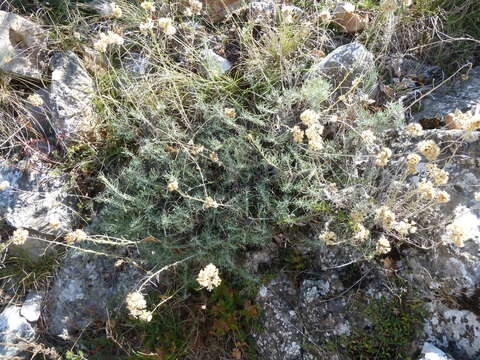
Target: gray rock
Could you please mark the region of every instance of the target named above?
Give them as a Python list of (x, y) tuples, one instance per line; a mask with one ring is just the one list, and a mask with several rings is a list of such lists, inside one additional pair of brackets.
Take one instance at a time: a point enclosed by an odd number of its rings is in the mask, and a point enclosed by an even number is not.
[[(0, 192), (0, 213), (4, 221), (9, 225), (15, 228), (23, 228), (47, 235), (60, 235), (66, 231), (70, 231), (77, 220), (77, 216), (73, 208), (74, 200), (70, 193), (71, 189), (65, 176), (52, 171), (35, 159), (31, 158), (17, 162), (11, 162), (5, 161), (0, 163), (0, 182), (8, 181), (11, 186)], [(56, 228), (52, 227), (53, 222), (60, 225)]]
[(221, 76), (227, 72), (231, 69), (232, 65), (228, 60), (215, 53), (212, 49), (206, 49), (201, 52), (202, 58), (202, 63), (204, 70), (208, 76), (212, 77)]
[(94, 85), (93, 81), (85, 70), (81, 61), (75, 53), (68, 51), (66, 52), (56, 53), (51, 60), (50, 67), (52, 71), (52, 77), (50, 98), (53, 108), (53, 115), (51, 121), (51, 125), (54, 131), (61, 137), (81, 137), (91, 132), (95, 125), (95, 119), (93, 107)]
[(32, 322), (36, 322), (40, 318), (41, 310), (41, 306), (44, 295), (43, 293), (34, 292), (30, 292), (27, 296), (21, 308), (20, 313), (27, 321)]
[(427, 342), (423, 344), (421, 356), (418, 360), (454, 360), (453, 358), (432, 344)]
[(418, 121), (425, 119), (438, 119), (443, 122), (446, 115), (453, 112), (458, 109), (463, 112), (471, 110), (480, 105), (480, 66), (472, 69), (468, 74), (469, 78), (467, 81), (458, 80), (433, 92), (424, 98), (421, 102), (421, 111), (413, 115), (413, 120)]
[(45, 48), (45, 35), (40, 26), (18, 15), (0, 10), (0, 70), (9, 74), (24, 77), (38, 79), (42, 79), (42, 72), (39, 59), (41, 49)]
[(273, 280), (267, 285), (260, 288), (257, 298), (257, 303), (262, 309), (262, 330), (254, 334), (257, 343), (257, 347), (262, 359), (281, 360), (298, 360), (302, 359), (302, 341), (303, 326), (295, 309), (296, 303), (295, 297), (296, 293), (292, 283), (282, 278), (278, 278)]
[(28, 322), (25, 318), (20, 315), (20, 306), (9, 306), (4, 309), (0, 315), (0, 357), (7, 358), (12, 358), (16, 356), (21, 356), (26, 349), (29, 343), (31, 343), (35, 338), (35, 330)]
[(327, 79), (335, 88), (338, 86), (338, 94), (351, 90), (352, 84), (355, 79), (361, 79), (360, 84), (376, 83), (376, 71), (374, 61), (374, 56), (361, 44), (357, 42), (353, 42), (346, 45), (341, 46), (336, 49), (323, 58), (309, 69), (308, 77), (313, 78), (321, 76)]
[(47, 303), (46, 326), (49, 333), (69, 340), (80, 331), (96, 323), (104, 323), (107, 319), (107, 312), (122, 304), (127, 293), (133, 291), (142, 278), (142, 274), (136, 267), (126, 264), (115, 266), (116, 258), (89, 253), (78, 250), (69, 251), (61, 268), (47, 297)]
[(425, 324), (425, 331), (428, 341), (444, 349), (448, 349), (448, 352), (458, 360), (471, 360), (478, 359), (480, 355), (480, 318), (471, 311), (465, 310), (450, 309), (438, 301), (434, 301), (429, 307), (431, 315), (427, 320)]
[(33, 121), (34, 125), (37, 130), (41, 132), (44, 137), (51, 135), (51, 131), (50, 127), (52, 116), (53, 109), (53, 105), (50, 99), (50, 89), (42, 89), (44, 88), (34, 91), (33, 95), (37, 95), (43, 100), (43, 104), (39, 106), (35, 106), (29, 103), (26, 103), (25, 106), (27, 113)]
[(72, 230), (79, 218), (75, 210), (75, 200), (71, 193), (71, 188), (65, 176), (51, 171), (36, 159), (32, 158), (18, 162), (11, 162), (5, 161), (0, 163), (0, 182), (8, 181), (9, 186), (0, 192), (0, 213), (4, 223), (13, 228), (23, 228), (29, 231), (29, 235), (26, 241), (20, 245), (12, 245), (9, 250), (14, 254), (27, 256), (36, 261), (52, 247), (49, 241), (56, 237)]
[(426, 84), (431, 84), (440, 81), (442, 78), (442, 69), (437, 66), (429, 66), (412, 59), (407, 58), (402, 55), (398, 56), (394, 56), (391, 60), (390, 66), (395, 76), (399, 78), (407, 78), (419, 83)]

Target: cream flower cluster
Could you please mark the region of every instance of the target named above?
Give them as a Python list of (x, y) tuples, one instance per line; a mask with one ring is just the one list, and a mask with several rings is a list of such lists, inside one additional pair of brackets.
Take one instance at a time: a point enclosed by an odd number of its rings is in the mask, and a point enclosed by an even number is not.
[(143, 294), (139, 292), (132, 292), (127, 295), (126, 300), (127, 308), (129, 311), (131, 316), (142, 321), (149, 322), (152, 318), (152, 313), (146, 310), (147, 304)]
[(159, 18), (158, 21), (158, 25), (162, 32), (166, 34), (167, 35), (173, 35), (176, 33), (176, 29), (174, 25), (173, 24), (173, 20), (170, 18), (165, 17), (163, 18)]
[(167, 189), (170, 193), (171, 192), (178, 190), (179, 185), (178, 184), (178, 180), (176, 179), (174, 179), (168, 183), (167, 185)]
[(406, 165), (407, 163), (407, 174), (416, 174), (417, 172), (417, 165), (420, 163), (421, 159), (420, 155), (416, 154), (417, 153), (412, 153), (407, 156)]
[(326, 245), (335, 245), (337, 239), (337, 235), (334, 232), (330, 231), (326, 231), (322, 233), (317, 237), (321, 240), (324, 241)]
[(376, 165), (379, 166), (383, 167), (387, 165), (388, 162), (392, 155), (392, 150), (386, 147), (383, 147), (381, 151), (376, 155)]
[(423, 135), (423, 128), (421, 124), (417, 123), (409, 123), (405, 128), (407, 134), (411, 136), (415, 137)]
[(439, 168), (436, 164), (428, 164), (426, 165), (427, 173), (432, 179), (436, 185), (446, 185), (449, 179), (449, 175), (448, 172), (444, 170)]
[(36, 106), (38, 107), (43, 105), (44, 103), (43, 99), (37, 94), (33, 94), (29, 96), (28, 95), (27, 101), (34, 106)]
[(139, 24), (139, 30), (143, 33), (147, 33), (152, 30), (155, 26), (155, 25), (154, 21), (150, 18), (143, 23)]
[(80, 229), (78, 229), (65, 235), (65, 240), (68, 244), (72, 244), (76, 242), (79, 242), (84, 240), (88, 237), (86, 233), (82, 230)]
[(304, 131), (298, 126), (294, 126), (292, 130), (293, 140), (298, 143), (302, 142), (305, 135), (308, 140), (308, 145), (311, 150), (321, 150), (323, 147), (323, 141), (321, 136), (323, 132), (324, 128), (319, 122), (319, 114), (312, 110), (309, 109), (302, 112), (300, 117), (301, 122), (308, 128)]
[(378, 240), (377, 242), (376, 249), (377, 253), (382, 254), (386, 254), (390, 252), (391, 250), (391, 245), (387, 238), (383, 235), (381, 235)]
[(219, 270), (214, 264), (210, 263), (205, 268), (200, 271), (196, 280), (203, 287), (210, 291), (217, 287), (221, 284), (221, 279), (219, 275)]
[(186, 16), (199, 15), (200, 15), (203, 7), (203, 3), (197, 0), (189, 0), (188, 5), (190, 5), (186, 8), (185, 13)]
[(8, 181), (4, 180), (5, 181), (1, 181), (0, 184), (0, 191), (6, 190), (6, 189), (10, 187), (10, 183)]
[(106, 32), (108, 33), (100, 33), (99, 38), (94, 44), (94, 49), (100, 52), (105, 52), (110, 45), (116, 45), (120, 46), (124, 44), (124, 39), (119, 35), (111, 31)]
[(446, 228), (445, 239), (447, 242), (451, 242), (455, 244), (455, 245), (459, 247), (463, 247), (464, 246), (464, 242), (467, 238), (467, 233), (463, 226), (454, 223), (449, 225)]
[(114, 2), (111, 2), (107, 4), (107, 10), (106, 12), (107, 16), (115, 18), (121, 18), (123, 14), (123, 12), (121, 8)]
[(417, 229), (415, 225), (416, 224), (412, 222), (400, 221), (395, 221), (392, 225), (393, 230), (395, 230), (398, 234), (406, 236), (406, 235), (415, 233)]
[(436, 160), (439, 155), (441, 151), (438, 145), (432, 140), (425, 140), (418, 143), (417, 148), (418, 150), (426, 159), (431, 161)]
[(21, 228), (19, 228), (15, 230), (12, 235), (12, 243), (16, 245), (20, 245), (24, 244), (27, 239), (29, 235), (29, 234), (28, 230)]
[(236, 112), (235, 108), (225, 108), (223, 114), (224, 112), (224, 116), (228, 118), (235, 118), (236, 116)]
[(203, 209), (214, 208), (218, 208), (219, 204), (212, 198), (213, 197), (207, 196), (204, 201)]
[(382, 206), (375, 211), (376, 217), (376, 222), (380, 225), (385, 229), (391, 229), (393, 224), (394, 224), (396, 217), (394, 213), (386, 206)]
[(139, 5), (145, 10), (151, 12), (155, 12), (155, 6), (153, 2), (151, 1), (144, 1)]
[(434, 186), (432, 182), (423, 179), (418, 185), (417, 190), (421, 198), (428, 200), (435, 200), (438, 204), (450, 202), (450, 195), (445, 191), (438, 191)]
[(354, 239), (358, 240), (363, 241), (368, 239), (370, 235), (370, 232), (363, 224), (359, 223), (355, 225), (355, 232)]

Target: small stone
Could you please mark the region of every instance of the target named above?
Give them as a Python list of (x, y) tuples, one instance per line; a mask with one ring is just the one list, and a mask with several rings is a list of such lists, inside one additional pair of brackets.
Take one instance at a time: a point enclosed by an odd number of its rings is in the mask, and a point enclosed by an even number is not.
[(223, 75), (231, 69), (232, 65), (228, 60), (215, 53), (212, 49), (205, 49), (202, 53), (202, 63), (205, 71), (207, 72), (208, 76), (214, 77)]
[(34, 340), (35, 336), (35, 330), (27, 321), (27, 320), (20, 315), (20, 306), (7, 306), (0, 315), (0, 358), (12, 358), (16, 356), (20, 356), (26, 349), (28, 344)]
[(43, 294), (35, 292), (30, 292), (27, 296), (21, 308), (20, 312), (22, 316), (30, 322), (35, 322), (39, 319), (41, 312), (41, 306), (43, 298)]

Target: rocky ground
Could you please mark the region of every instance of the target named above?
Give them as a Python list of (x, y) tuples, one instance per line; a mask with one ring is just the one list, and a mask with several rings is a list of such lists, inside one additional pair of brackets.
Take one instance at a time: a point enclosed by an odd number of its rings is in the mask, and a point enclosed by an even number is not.
[[(194, 1), (38, 2), (0, 1), (0, 136), (2, 141), (0, 166), (1, 262), (0, 359), (255, 359), (288, 360), (327, 359), (480, 360), (480, 150), (478, 138), (480, 127), (480, 33), (459, 25), (472, 20), (465, 13), (480, 14), (478, 3), (466, 1), (445, 7), (442, 2), (398, 1), (359, 1), (352, 3), (329, 1)], [(448, 21), (457, 21), (457, 28), (446, 28)], [(459, 18), (457, 4), (464, 11)]]

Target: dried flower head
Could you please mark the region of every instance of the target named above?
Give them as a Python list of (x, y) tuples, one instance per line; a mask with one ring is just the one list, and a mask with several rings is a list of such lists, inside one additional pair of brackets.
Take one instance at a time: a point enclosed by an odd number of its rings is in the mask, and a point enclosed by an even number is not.
[(1, 181), (0, 184), (0, 191), (6, 190), (6, 189), (10, 187), (10, 183), (8, 181), (4, 180), (5, 181)]
[(407, 173), (409, 174), (413, 174), (417, 173), (417, 166), (421, 160), (421, 159), (420, 155), (419, 155), (415, 153), (409, 155), (408, 154), (406, 163), (407, 165)]
[(73, 243), (82, 241), (86, 239), (87, 238), (87, 234), (82, 230), (80, 229), (78, 229), (65, 235), (65, 241), (69, 244), (73, 244)]
[(94, 49), (100, 52), (105, 52), (107, 49), (109, 45), (116, 45), (120, 46), (124, 44), (124, 39), (119, 35), (111, 31), (106, 32), (108, 33), (100, 33), (99, 38), (94, 44)]
[(185, 14), (185, 15), (189, 16), (194, 15), (200, 15), (203, 7), (203, 3), (197, 0), (189, 0), (189, 7), (187, 7)]
[(426, 165), (427, 173), (433, 180), (436, 185), (446, 185), (449, 179), (449, 175), (448, 172), (444, 170), (439, 168), (436, 164), (428, 164)]
[(205, 199), (203, 206), (204, 209), (213, 208), (218, 208), (219, 204), (212, 198), (209, 196), (208, 195)]
[(211, 152), (209, 156), (210, 160), (216, 163), (219, 162), (219, 158), (217, 153), (213, 152)]
[(312, 110), (306, 110), (302, 112), (300, 116), (300, 120), (303, 121), (301, 122), (307, 126), (309, 126), (313, 125), (318, 122), (319, 118), (319, 114)]
[(416, 227), (412, 225), (412, 224), (405, 221), (401, 221), (397, 222), (395, 221), (392, 226), (392, 227), (398, 234), (403, 235), (407, 235), (416, 231)]
[(435, 199), (437, 203), (446, 203), (450, 201), (450, 195), (445, 191), (438, 191), (436, 194)]
[(325, 9), (321, 11), (320, 10), (319, 16), (320, 20), (324, 23), (327, 23), (331, 21), (332, 17), (331, 12)]
[(306, 129), (305, 134), (309, 140), (315, 140), (320, 138), (322, 133), (323, 133), (324, 127), (321, 125), (317, 123), (314, 123)]
[(155, 24), (153, 20), (149, 18), (149, 19), (146, 20), (146, 22), (139, 24), (139, 30), (143, 33), (147, 33), (153, 29)]
[(419, 194), (422, 198), (427, 200), (431, 200), (435, 199), (436, 194), (436, 190), (431, 182), (424, 179), (418, 185), (417, 189), (419, 193)]
[(385, 147), (383, 147), (381, 151), (376, 155), (376, 165), (381, 167), (386, 166), (386, 165), (391, 157), (392, 156), (392, 152), (389, 148)]
[(386, 254), (390, 252), (391, 250), (391, 245), (387, 238), (383, 235), (381, 235), (378, 240), (377, 242), (376, 249), (377, 253), (382, 254)]
[(116, 18), (121, 18), (123, 14), (122, 9), (114, 2), (110, 2), (108, 5), (108, 16), (110, 16)]
[(173, 21), (171, 18), (167, 18), (163, 17), (165, 18), (159, 18), (158, 21), (159, 28), (160, 28), (162, 32), (163, 32), (167, 35), (173, 35), (176, 33), (176, 29), (174, 25), (173, 26)]
[(298, 126), (294, 126), (292, 130), (292, 134), (294, 142), (300, 143), (303, 141), (305, 132)]
[(355, 210), (350, 213), (350, 216), (353, 222), (358, 224), (359, 223), (360, 223), (365, 219), (366, 215), (367, 214), (363, 211), (359, 210)]
[(480, 192), (475, 192), (474, 194), (474, 198), (476, 201), (480, 201)]
[(155, 6), (153, 2), (151, 1), (143, 1), (140, 5), (143, 9), (150, 12), (154, 12), (155, 10)]
[(224, 116), (228, 118), (235, 118), (236, 116), (236, 110), (233, 108), (225, 108), (224, 111)]
[(219, 270), (214, 264), (210, 263), (205, 268), (200, 271), (196, 280), (203, 287), (210, 291), (217, 287), (221, 284), (221, 279), (219, 275)]
[(418, 150), (426, 159), (431, 161), (437, 159), (441, 151), (440, 150), (439, 146), (432, 140), (425, 140), (418, 143), (417, 148)]
[(331, 246), (329, 245), (334, 245), (336, 244), (337, 236), (334, 232), (330, 231), (326, 231), (322, 233), (317, 237), (321, 240), (324, 241), (326, 245)]
[(197, 155), (201, 153), (205, 150), (205, 147), (202, 145), (194, 145), (191, 150), (191, 154), (193, 155)]
[(385, 12), (390, 13), (395, 11), (398, 7), (396, 0), (381, 0), (380, 4), (380, 8)]
[(178, 190), (178, 183), (177, 179), (174, 179), (168, 183), (167, 185), (167, 189), (170, 193), (171, 192)]
[(319, 138), (310, 139), (308, 142), (308, 145), (309, 149), (316, 151), (322, 150), (324, 146), (323, 147), (323, 142), (321, 137), (317, 137)]
[(27, 239), (29, 235), (29, 234), (28, 230), (21, 228), (19, 228), (15, 230), (12, 235), (12, 243), (16, 245), (20, 245), (24, 244)]
[(143, 294), (139, 292), (131, 292), (126, 297), (126, 304), (131, 316), (142, 321), (149, 322), (152, 318), (152, 313), (146, 310), (147, 304)]
[(286, 5), (283, 5), (281, 9), (282, 18), (284, 23), (289, 24), (294, 22), (294, 7)]
[(28, 96), (27, 100), (34, 106), (36, 106), (38, 107), (43, 105), (44, 103), (43, 99), (37, 94), (33, 94), (29, 96)]
[(358, 240), (363, 241), (368, 239), (370, 235), (370, 231), (364, 227), (364, 225), (360, 223), (359, 223), (355, 225), (355, 232), (354, 239)]
[(455, 245), (459, 247), (463, 247), (464, 246), (464, 242), (467, 238), (467, 234), (463, 226), (454, 223), (449, 225), (446, 228), (445, 239), (447, 242), (451, 242), (455, 244)]
[(373, 132), (374, 131), (368, 130), (363, 130), (360, 135), (362, 142), (366, 145), (373, 145), (376, 141), (377, 139)]
[(405, 128), (407, 134), (411, 136), (415, 137), (423, 135), (423, 128), (421, 124), (417, 123), (409, 123)]
[(395, 214), (386, 206), (382, 206), (375, 211), (376, 215), (376, 219), (377, 223), (381, 225), (384, 229), (390, 229), (395, 221)]

